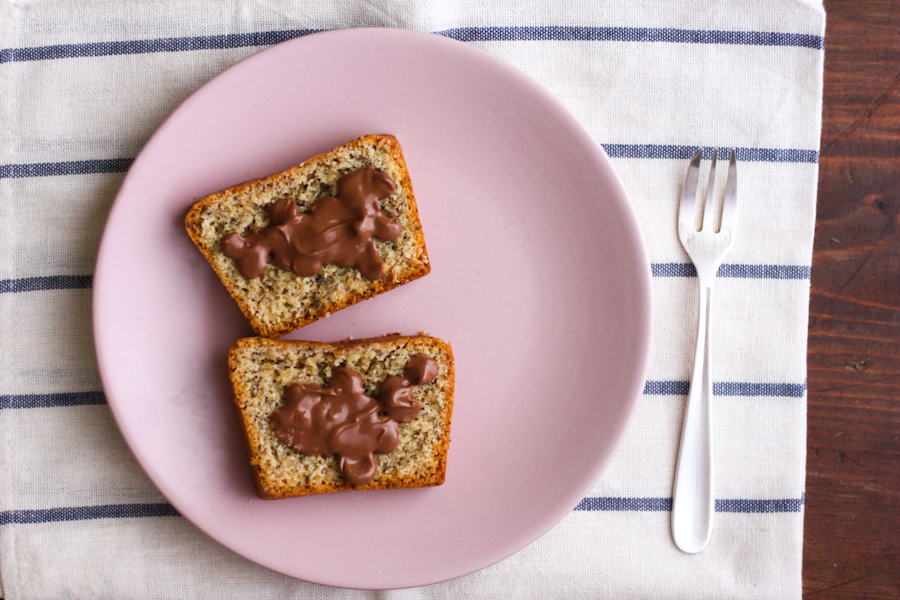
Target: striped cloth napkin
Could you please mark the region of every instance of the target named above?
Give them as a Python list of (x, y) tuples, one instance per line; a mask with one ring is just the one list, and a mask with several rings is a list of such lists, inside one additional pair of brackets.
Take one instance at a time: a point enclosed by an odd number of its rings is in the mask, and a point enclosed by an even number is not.
[[(192, 0), (111, 2), (58, 0), (31, 3), (0, 0), (0, 450), (0, 577), (4, 598), (320, 598), (800, 598), (806, 416), (805, 356), (822, 90), (824, 11), (817, 0), (700, 2), (501, 0), (489, 3), (459, 2)], [(529, 548), (476, 574), (434, 586), (380, 594), (333, 589), (291, 579), (248, 562), (220, 546), (176, 514), (135, 463), (111, 418), (98, 377), (91, 338), (91, 276), (104, 219), (133, 156), (177, 104), (222, 70), (269, 45), (318, 30), (358, 26), (394, 26), (435, 32), (485, 49), (537, 78), (563, 101), (606, 149), (632, 198), (653, 262), (656, 323), (649, 381), (630, 433), (612, 465), (577, 510)], [(717, 512), (713, 541), (701, 555), (688, 556), (674, 548), (668, 527), (672, 480), (692, 356), (697, 309), (695, 273), (676, 237), (676, 205), (687, 161), (696, 146), (738, 147), (740, 182), (739, 237), (717, 282), (715, 399)]]

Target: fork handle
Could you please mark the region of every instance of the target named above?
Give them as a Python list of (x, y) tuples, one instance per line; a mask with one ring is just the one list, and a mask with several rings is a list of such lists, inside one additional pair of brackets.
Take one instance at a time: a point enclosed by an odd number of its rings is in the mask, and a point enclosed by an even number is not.
[(672, 507), (672, 534), (676, 546), (684, 552), (693, 554), (702, 551), (710, 540), (715, 506), (713, 481), (711, 400), (712, 396), (712, 381), (710, 371), (710, 312), (712, 296), (712, 286), (701, 283), (699, 318), (694, 364), (676, 469)]

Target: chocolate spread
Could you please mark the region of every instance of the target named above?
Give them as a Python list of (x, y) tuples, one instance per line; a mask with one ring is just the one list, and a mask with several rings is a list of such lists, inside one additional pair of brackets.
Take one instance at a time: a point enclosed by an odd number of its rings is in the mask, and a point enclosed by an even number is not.
[(403, 376), (391, 376), (382, 383), (379, 391), (380, 401), (366, 395), (361, 374), (348, 367), (336, 367), (330, 380), (324, 387), (317, 384), (293, 384), (286, 389), (284, 406), (272, 414), (269, 424), (278, 439), (305, 455), (338, 458), (338, 467), (346, 481), (355, 487), (369, 484), (377, 474), (377, 463), (373, 453), (389, 453), (396, 449), (399, 439), (399, 423), (411, 421), (419, 414), (422, 405), (412, 395), (412, 386), (432, 382), (438, 374), (438, 367), (434, 360), (422, 354), (415, 354), (407, 363)]
[(399, 422), (409, 422), (417, 416), (421, 408), (421, 404), (412, 395), (412, 386), (428, 383), (435, 379), (438, 373), (437, 364), (430, 358), (422, 354), (415, 354), (408, 362), (405, 368), (403, 376), (390, 376), (380, 385), (380, 400), (388, 416)]
[(396, 189), (395, 182), (386, 174), (373, 168), (363, 168), (344, 175), (337, 182), (337, 197), (323, 196), (317, 200), (309, 213), (300, 213), (294, 199), (286, 198), (276, 201), (269, 210), (272, 226), (243, 236), (237, 233), (228, 233), (220, 242), (221, 251), (228, 257), (236, 260), (239, 272), (247, 279), (259, 277), (270, 263), (277, 267), (290, 270), (302, 277), (315, 275), (324, 264), (334, 263), (342, 267), (357, 267), (365, 278), (375, 281), (384, 274), (384, 263), (375, 244), (375, 240), (394, 241), (401, 235), (401, 227), (382, 212), (378, 201), (390, 196)]

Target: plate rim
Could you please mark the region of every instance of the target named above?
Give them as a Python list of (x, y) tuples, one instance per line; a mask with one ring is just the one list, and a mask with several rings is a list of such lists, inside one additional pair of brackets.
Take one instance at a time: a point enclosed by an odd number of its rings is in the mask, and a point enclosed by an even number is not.
[[(180, 102), (164, 119), (140, 150), (119, 187), (103, 227), (95, 265), (92, 292), (91, 326), (100, 380), (116, 424), (130, 451), (153, 484), (181, 515), (204, 534), (229, 550), (260, 566), (299, 580), (340, 588), (377, 590), (400, 589), (440, 583), (477, 572), (517, 553), (547, 533), (575, 508), (600, 478), (618, 453), (635, 417), (649, 370), (654, 316), (652, 297), (652, 274), (647, 245), (625, 186), (605, 150), (568, 108), (546, 87), (529, 74), (481, 48), (434, 33), (389, 27), (358, 27), (320, 31), (300, 36), (268, 47), (240, 60), (209, 79)], [(102, 336), (98, 335), (98, 320), (104, 304), (104, 291), (108, 284), (103, 269), (109, 258), (108, 232), (114, 227), (117, 214), (122, 208), (130, 180), (138, 177), (140, 167), (172, 125), (177, 115), (201, 96), (204, 89), (215, 84), (218, 79), (237, 70), (251, 68), (254, 61), (262, 61), (289, 46), (299, 45), (311, 38), (353, 36), (361, 34), (407, 37), (444, 45), (452, 52), (466, 52), (513, 77), (546, 102), (555, 105), (558, 115), (566, 118), (570, 127), (594, 151), (599, 162), (605, 162), (617, 188), (614, 195), (630, 217), (627, 221), (628, 234), (638, 255), (635, 262), (641, 272), (636, 277), (637, 296), (635, 300), (644, 316), (640, 323), (639, 358), (630, 401), (621, 407), (625, 415), (622, 426), (614, 436), (613, 449), (605, 459), (595, 461), (585, 484), (565, 502), (557, 500), (555, 509), (541, 522), (548, 525), (535, 527), (526, 541), (473, 569), (467, 569), (432, 580), (394, 587), (375, 586), (369, 587), (348, 586), (328, 578), (304, 577), (272, 568), (234, 548), (184, 514), (159, 482), (163, 477), (147, 458), (134, 451), (127, 427), (123, 426), (121, 405), (109, 391), (108, 376), (111, 361), (102, 348)]]

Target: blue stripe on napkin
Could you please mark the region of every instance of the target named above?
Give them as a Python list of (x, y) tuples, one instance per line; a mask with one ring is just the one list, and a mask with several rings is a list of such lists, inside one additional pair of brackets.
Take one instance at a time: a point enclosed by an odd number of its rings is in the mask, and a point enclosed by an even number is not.
[(646, 395), (686, 395), (689, 393), (690, 381), (647, 381), (643, 393)]
[(72, 289), (88, 289), (92, 287), (92, 281), (93, 277), (90, 275), (59, 275), (55, 276), (35, 277), (0, 280), (0, 293), (17, 293), (37, 291)]
[[(792, 33), (749, 31), (696, 30), (671, 28), (630, 27), (548, 26), (464, 27), (437, 31), (436, 34), (466, 42), (505, 41), (573, 41), (654, 42), (692, 44), (713, 44), (808, 48), (816, 50), (823, 50), (823, 37), (814, 35)], [(291, 39), (323, 31), (319, 29), (298, 29), (260, 32), (118, 41), (78, 43), (4, 49), (0, 50), (0, 63), (165, 52), (179, 52), (273, 45)]]
[(176, 517), (180, 515), (174, 507), (167, 503), (149, 503), (147, 504), (121, 504), (43, 509), (31, 510), (13, 510), (0, 512), (0, 526), (12, 524), (29, 524), (114, 518), (165, 517)]
[(77, 392), (42, 394), (32, 394), (4, 395), (0, 396), (0, 409), (48, 408), (53, 407), (66, 407), (88, 405), (103, 405), (107, 403), (103, 391), (89, 391), (87, 392)]
[[(789, 383), (761, 383), (739, 382), (713, 382), (713, 394), (719, 396), (783, 397), (802, 398), (806, 391), (806, 383), (799, 384)], [(649, 395), (688, 395), (690, 386), (690, 381), (647, 381), (643, 393)]]
[(645, 512), (649, 511), (656, 512), (671, 511), (671, 498), (627, 498), (605, 497), (585, 497), (574, 510), (579, 511), (638, 511)]
[[(773, 279), (788, 279), (803, 280), (810, 279), (812, 269), (808, 266), (798, 265), (768, 265), (746, 264), (722, 264), (717, 273), (717, 277)], [(651, 268), (654, 277), (697, 277), (696, 269), (692, 263), (652, 263)]]
[(138, 40), (82, 43), (6, 49), (0, 50), (0, 63), (76, 58), (167, 52), (178, 52), (202, 50), (213, 50), (272, 45), (298, 37), (324, 31), (320, 29), (290, 30), (201, 36), (176, 37)]
[[(0, 280), (0, 293), (17, 293), (39, 291), (74, 289), (87, 289), (92, 287), (92, 275), (56, 275), (50, 276)], [(811, 267), (799, 265), (757, 265), (723, 264), (718, 271), (718, 277), (759, 279), (809, 280)], [(651, 267), (653, 277), (696, 277), (696, 271), (692, 263), (653, 263)]]
[(97, 159), (77, 161), (0, 165), (0, 179), (7, 178), (15, 178), (36, 177), (106, 173), (119, 173), (127, 171), (134, 159), (130, 158), (115, 158), (113, 159)]
[(754, 396), (777, 397), (792, 397), (799, 398), (803, 397), (806, 391), (806, 384), (776, 383), (750, 383), (728, 382), (713, 382), (713, 394), (720, 396)]
[(739, 499), (716, 499), (716, 511), (721, 512), (744, 513), (771, 513), (800, 512), (805, 502), (805, 496), (798, 499), (755, 500)]
[[(666, 512), (671, 510), (672, 498), (624, 498), (602, 497), (587, 497), (574, 509), (578, 511), (621, 511)], [(746, 513), (777, 513), (800, 512), (805, 502), (805, 496), (794, 499), (716, 499), (715, 504), (715, 512)]]
[[(28, 524), (105, 519), (156, 517), (180, 517), (178, 511), (168, 503), (143, 503), (141, 504), (119, 504), (27, 510), (12, 510), (0, 512), (0, 526), (14, 524)], [(672, 498), (639, 498), (587, 497), (582, 500), (574, 510), (591, 512), (611, 511), (667, 512), (671, 510)], [(794, 499), (716, 499), (716, 512), (743, 513), (799, 513), (804, 505), (805, 497)]]
[[(106, 399), (102, 391), (61, 393), (5, 395), (0, 396), (0, 409), (15, 409), (63, 407), (106, 404)], [(806, 391), (806, 384), (775, 383), (721, 382), (713, 382), (713, 394), (720, 396), (785, 397), (802, 398)], [(647, 395), (687, 395), (690, 387), (690, 381), (654, 381), (646, 381), (643, 393)]]
[[(603, 148), (611, 158), (632, 158), (689, 160), (693, 157), (699, 145), (618, 144), (602, 144)], [(735, 148), (736, 159), (740, 161), (798, 163), (818, 163), (819, 153), (815, 150), (768, 148)], [(703, 157), (711, 160), (714, 147), (706, 144), (703, 148)], [(723, 150), (729, 146), (722, 146)]]
[(466, 27), (443, 30), (435, 33), (466, 42), (507, 41), (605, 41), (628, 42), (656, 42), (694, 44), (716, 44), (799, 47), (819, 50), (823, 49), (823, 37), (814, 35), (787, 33), (748, 31), (696, 30), (671, 28), (629, 27), (550, 26), (521, 26), (517, 27)]
[[(96, 173), (119, 173), (127, 171), (133, 162), (134, 158), (114, 158), (76, 161), (12, 164), (0, 165), (0, 179), (91, 174)], [(686, 160), (692, 157), (698, 146), (670, 145), (625, 144), (601, 144), (611, 158), (629, 158)], [(736, 153), (738, 160), (763, 162), (818, 163), (818, 152), (814, 150), (757, 148), (737, 148)], [(711, 154), (712, 148), (704, 148), (704, 154)]]

